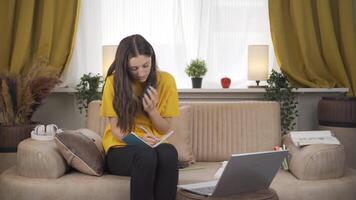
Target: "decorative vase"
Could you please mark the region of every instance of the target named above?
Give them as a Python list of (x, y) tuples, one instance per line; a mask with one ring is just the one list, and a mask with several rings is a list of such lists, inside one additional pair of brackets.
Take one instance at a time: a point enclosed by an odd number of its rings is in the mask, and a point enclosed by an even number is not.
[(31, 125), (15, 126), (0, 126), (0, 152), (16, 152), (17, 150), (17, 146), (21, 141), (30, 137), (31, 132), (37, 124), (29, 124)]
[(192, 82), (192, 87), (195, 88), (201, 88), (202, 82), (202, 78), (200, 77), (193, 77), (191, 78)]

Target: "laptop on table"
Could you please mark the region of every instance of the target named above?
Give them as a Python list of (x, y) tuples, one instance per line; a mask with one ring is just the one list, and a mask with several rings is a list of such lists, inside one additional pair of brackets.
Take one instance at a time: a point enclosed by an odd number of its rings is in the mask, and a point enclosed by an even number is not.
[(268, 151), (264, 152), (259, 152), (239, 154), (232, 154), (221, 176), (218, 180), (206, 182), (202, 182), (193, 184), (178, 185), (178, 188), (202, 195), (206, 196), (217, 197), (227, 196), (246, 192), (250, 192), (264, 189), (268, 189), (274, 177), (279, 169), (284, 158), (288, 155), (288, 151)]

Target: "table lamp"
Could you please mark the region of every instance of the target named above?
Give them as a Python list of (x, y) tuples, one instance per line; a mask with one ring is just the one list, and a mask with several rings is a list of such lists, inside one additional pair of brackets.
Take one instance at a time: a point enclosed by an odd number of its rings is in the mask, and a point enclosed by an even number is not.
[(261, 80), (267, 80), (268, 78), (268, 50), (269, 46), (267, 45), (249, 45), (248, 48), (248, 80), (255, 80), (257, 85), (249, 86), (249, 88), (261, 87), (265, 87), (264, 86), (260, 86), (259, 84)]
[(102, 53), (103, 59), (103, 63), (102, 70), (103, 76), (105, 79), (107, 72), (107, 71), (110, 66), (114, 60), (117, 48), (117, 45), (104, 45), (103, 44), (102, 49), (103, 55)]

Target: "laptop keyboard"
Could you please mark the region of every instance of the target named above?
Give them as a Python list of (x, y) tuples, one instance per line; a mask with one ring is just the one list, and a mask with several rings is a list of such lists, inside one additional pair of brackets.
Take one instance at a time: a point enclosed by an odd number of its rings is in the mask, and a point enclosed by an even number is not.
[(191, 189), (191, 190), (201, 194), (203, 194), (207, 195), (212, 194), (215, 188), (215, 186), (209, 186), (205, 187), (197, 188)]

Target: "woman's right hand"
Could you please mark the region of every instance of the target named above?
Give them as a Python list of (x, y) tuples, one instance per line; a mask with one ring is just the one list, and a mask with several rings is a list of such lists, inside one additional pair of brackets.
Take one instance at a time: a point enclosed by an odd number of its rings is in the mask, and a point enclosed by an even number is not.
[(145, 142), (151, 146), (155, 145), (158, 141), (159, 143), (159, 139), (151, 133), (145, 133), (142, 138)]

